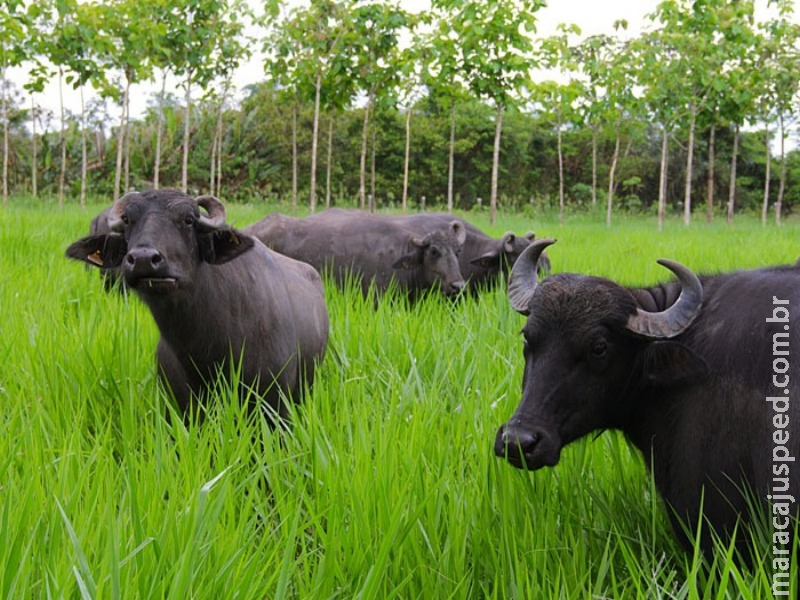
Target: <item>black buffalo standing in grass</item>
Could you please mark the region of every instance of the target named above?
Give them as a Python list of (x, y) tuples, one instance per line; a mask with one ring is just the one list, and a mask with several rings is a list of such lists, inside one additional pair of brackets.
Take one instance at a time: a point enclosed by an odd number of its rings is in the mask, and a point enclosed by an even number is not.
[[(748, 500), (764, 505), (777, 535), (772, 541), (777, 548), (788, 539), (797, 519), (800, 485), (800, 419), (800, 269), (792, 265), (699, 277), (686, 267), (670, 261), (659, 261), (676, 274), (679, 280), (646, 288), (626, 288), (604, 278), (562, 273), (547, 278), (537, 285), (535, 266), (538, 253), (554, 240), (538, 240), (525, 251), (512, 269), (508, 290), (511, 307), (528, 317), (523, 330), (525, 364), (521, 402), (511, 419), (498, 429), (494, 451), (519, 468), (536, 469), (557, 464), (563, 446), (596, 430), (620, 429), (641, 452), (653, 474), (656, 487), (668, 505), (673, 528), (686, 546), (692, 544), (683, 527), (693, 532), (701, 510), (708, 524), (727, 541), (738, 521), (745, 526), (755, 518)], [(740, 531), (736, 542), (747, 560), (747, 536)], [(700, 544), (707, 552), (713, 545), (706, 525)]]
[(352, 276), (360, 285), (365, 296), (372, 285), (381, 294), (394, 281), (400, 291), (413, 298), (430, 289), (437, 289), (448, 296), (457, 295), (466, 284), (459, 268), (457, 256), (464, 244), (466, 230), (460, 221), (451, 219), (439, 226), (419, 228), (407, 216), (374, 214), (363, 211), (333, 208), (301, 218), (297, 218), (275, 213), (247, 227), (243, 231), (257, 238), (274, 250), (310, 264), (321, 272), (329, 270), (340, 287)]
[[(516, 260), (535, 238), (535, 234), (531, 231), (522, 236), (509, 231), (500, 238), (493, 238), (474, 225), (460, 217), (445, 213), (426, 212), (407, 216), (409, 222), (421, 231), (425, 231), (444, 226), (453, 221), (461, 222), (466, 232), (464, 247), (458, 255), (459, 268), (470, 289), (473, 291), (494, 286), (502, 273), (507, 276)], [(537, 269), (540, 275), (546, 276), (551, 271), (551, 263), (545, 251), (540, 255)]]
[(80, 239), (67, 248), (67, 256), (104, 269), (119, 268), (126, 284), (147, 304), (161, 332), (157, 353), (160, 374), (175, 396), (179, 408), (186, 414), (218, 377), (239, 368), (243, 396), (251, 389), (264, 398), (273, 412), (284, 416), (283, 398), (288, 395), (298, 400), (302, 381), (312, 381), (315, 363), (322, 359), (326, 349), (329, 325), (321, 281), (318, 273), (309, 265), (278, 255), (253, 238), (225, 224), (224, 205), (211, 195), (194, 198), (172, 189), (124, 195), (107, 213), (108, 231)]

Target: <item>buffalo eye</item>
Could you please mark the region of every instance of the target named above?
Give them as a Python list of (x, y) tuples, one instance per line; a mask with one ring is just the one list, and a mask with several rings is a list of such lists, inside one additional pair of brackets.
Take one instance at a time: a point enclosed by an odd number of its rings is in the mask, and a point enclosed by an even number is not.
[(602, 339), (595, 340), (591, 345), (589, 349), (590, 354), (592, 358), (600, 358), (604, 357), (606, 353), (608, 348), (608, 344), (606, 340), (601, 338)]
[(433, 258), (437, 258), (441, 256), (441, 252), (436, 247), (432, 247), (429, 252), (430, 254)]
[(127, 214), (125, 213), (124, 212), (121, 216), (121, 222), (122, 220), (123, 224), (128, 225), (129, 223), (129, 218)]
[(185, 225), (190, 227), (194, 225), (195, 221), (195, 219), (193, 215), (187, 215), (184, 219), (183, 221)]

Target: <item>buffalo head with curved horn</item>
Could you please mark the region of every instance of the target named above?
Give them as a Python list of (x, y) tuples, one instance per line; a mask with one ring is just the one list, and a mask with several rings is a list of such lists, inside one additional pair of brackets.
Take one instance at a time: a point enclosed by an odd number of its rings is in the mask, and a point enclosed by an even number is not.
[[(673, 305), (661, 312), (651, 313), (637, 307), (636, 313), (630, 316), (625, 329), (639, 336), (651, 339), (666, 339), (674, 337), (686, 330), (701, 312), (703, 299), (703, 289), (700, 280), (689, 268), (671, 260), (659, 259), (658, 263), (673, 272), (681, 283), (681, 293)], [(537, 264), (542, 251), (548, 246), (554, 244), (556, 240), (548, 238), (535, 241), (523, 252), (513, 266), (509, 279), (508, 290), (509, 301), (513, 309), (526, 316), (530, 314), (530, 303), (537, 286)]]

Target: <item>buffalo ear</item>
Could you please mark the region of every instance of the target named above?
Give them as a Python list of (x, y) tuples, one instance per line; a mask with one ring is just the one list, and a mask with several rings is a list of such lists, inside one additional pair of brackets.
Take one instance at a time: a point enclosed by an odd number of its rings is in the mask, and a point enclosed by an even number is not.
[(655, 341), (647, 344), (643, 355), (643, 378), (647, 384), (658, 387), (665, 387), (689, 384), (705, 379), (709, 372), (706, 361), (685, 345), (674, 341)]
[(500, 257), (500, 253), (496, 251), (491, 251), (487, 253), (471, 260), (470, 263), (477, 266), (488, 269), (497, 266), (499, 263)]
[(127, 253), (127, 242), (122, 234), (114, 233), (95, 235), (82, 238), (69, 246), (66, 251), (66, 257), (85, 262), (93, 266), (105, 268), (114, 268), (120, 266), (124, 257)]
[(241, 255), (254, 247), (255, 243), (254, 239), (250, 236), (243, 234), (235, 229), (230, 227), (225, 227), (211, 231), (209, 234), (201, 236), (200, 246), (201, 258), (204, 262), (217, 265), (223, 264)]

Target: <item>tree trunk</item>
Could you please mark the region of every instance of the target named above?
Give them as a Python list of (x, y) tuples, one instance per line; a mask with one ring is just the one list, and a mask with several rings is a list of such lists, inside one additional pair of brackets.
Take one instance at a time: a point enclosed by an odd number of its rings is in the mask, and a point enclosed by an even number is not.
[(453, 182), (454, 178), (454, 154), (455, 132), (455, 117), (456, 115), (455, 100), (453, 100), (450, 113), (450, 136), (449, 145), (448, 168), (448, 180), (447, 203), (447, 208), (448, 212), (452, 212), (453, 208), (453, 196), (454, 186)]
[(731, 166), (730, 179), (729, 194), (727, 210), (727, 222), (732, 223), (734, 216), (736, 184), (736, 173), (739, 137), (739, 124), (737, 123), (734, 130), (734, 140), (731, 159)]
[(373, 122), (372, 129), (371, 163), (370, 168), (370, 184), (369, 207), (369, 212), (374, 212), (376, 205), (376, 162), (377, 140), (377, 127)]
[(125, 109), (125, 129), (126, 133), (125, 138), (124, 171), (124, 190), (126, 193), (131, 189), (130, 182), (130, 159), (131, 137), (132, 139), (130, 124), (130, 97), (128, 96)]
[(81, 166), (81, 178), (80, 203), (81, 209), (85, 208), (86, 202), (87, 176), (87, 165), (88, 161), (87, 150), (87, 135), (86, 112), (84, 100), (84, 88), (81, 84), (80, 89), (81, 121), (81, 151), (82, 155)]
[(771, 168), (770, 136), (769, 127), (768, 121), (765, 125), (765, 146), (766, 150), (765, 161), (765, 173), (764, 192), (761, 218), (762, 226), (766, 225), (768, 213), (769, 203)]
[(181, 189), (185, 194), (188, 190), (188, 160), (190, 140), (191, 103), (191, 78), (192, 74), (191, 70), (187, 74), (186, 82), (185, 105), (184, 134), (182, 164)]
[(31, 113), (32, 117), (31, 121), (32, 127), (32, 163), (31, 170), (32, 190), (32, 194), (34, 198), (38, 196), (38, 164), (37, 153), (36, 130), (36, 123), (38, 115), (35, 105), (33, 93), (31, 95)]
[(221, 188), (223, 173), (223, 160), (224, 122), (220, 116), (219, 131), (219, 139), (217, 151), (217, 170), (216, 193), (217, 197), (221, 196)]
[(592, 127), (592, 209), (595, 209), (597, 204), (597, 173), (598, 137), (597, 130)]
[(317, 164), (318, 142), (319, 133), (320, 101), (322, 81), (322, 77), (321, 72), (318, 72), (315, 85), (315, 96), (312, 135), (311, 169), (310, 178), (310, 212), (315, 212), (316, 208), (316, 186)]
[(612, 160), (609, 172), (609, 180), (607, 197), (606, 218), (607, 227), (611, 225), (612, 219), (613, 197), (615, 184), (615, 173), (618, 161), (621, 140), (618, 132), (615, 141), (615, 148), (612, 156)]
[(366, 205), (366, 162), (369, 115), (374, 93), (371, 89), (368, 95), (367, 102), (364, 109), (364, 118), (362, 130), (362, 139), (360, 161), (359, 198), (359, 207), (363, 210)]
[(298, 113), (298, 104), (297, 99), (295, 96), (292, 109), (292, 197), (291, 201), (293, 210), (297, 208), (298, 196), (298, 160), (297, 137)]
[(497, 106), (496, 121), (496, 127), (494, 140), (493, 155), (491, 178), (490, 199), (490, 224), (494, 224), (496, 218), (497, 206), (497, 194), (499, 166), (499, 157), (502, 129), (502, 123), (504, 108), (503, 104), (498, 102)]
[(334, 127), (334, 117), (331, 113), (329, 123), (327, 157), (326, 172), (326, 208), (331, 207), (331, 186), (332, 164), (332, 151)]
[(708, 154), (707, 186), (706, 199), (706, 223), (711, 223), (713, 218), (714, 202), (714, 170), (715, 164), (715, 127), (713, 124), (709, 133)]
[(209, 194), (214, 195), (216, 172), (217, 146), (218, 142), (217, 131), (215, 127), (214, 135), (212, 136), (209, 180)]
[(560, 117), (557, 126), (557, 153), (559, 177), (559, 224), (563, 224), (563, 220), (565, 204), (564, 187), (563, 162), (562, 141), (562, 131)]
[(220, 101), (218, 109), (217, 118), (212, 144), (212, 153), (210, 169), (210, 183), (209, 188), (212, 195), (219, 196), (221, 187), (221, 160), (222, 148), (224, 108), (230, 83), (226, 81)]
[(66, 128), (65, 111), (63, 97), (63, 68), (59, 66), (59, 72), (58, 79), (61, 129), (60, 134), (61, 167), (59, 176), (58, 197), (58, 206), (62, 209), (64, 202), (64, 193), (66, 173)]
[(402, 196), (402, 211), (403, 213), (407, 212), (407, 200), (409, 173), (410, 151), (410, 127), (412, 111), (411, 107), (409, 105), (406, 115), (405, 132), (406, 136), (405, 143), (404, 168)]
[(159, 189), (160, 181), (160, 168), (162, 143), (164, 112), (164, 104), (167, 75), (166, 69), (162, 76), (162, 84), (158, 102), (158, 116), (156, 138), (155, 158), (154, 163), (154, 189)]
[(696, 119), (696, 108), (692, 105), (692, 111), (689, 132), (687, 155), (685, 187), (684, 208), (684, 222), (686, 226), (690, 226), (692, 213), (692, 204), (691, 193), (693, 173), (693, 160)]
[(667, 166), (668, 156), (668, 131), (665, 125), (662, 130), (662, 140), (661, 161), (659, 181), (658, 216), (658, 230), (662, 231), (665, 217), (667, 182), (667, 176), (668, 170)]
[(8, 203), (8, 173), (9, 151), (9, 124), (6, 89), (5, 69), (0, 78), (0, 103), (2, 106), (3, 128), (3, 156), (2, 179), (2, 204), (5, 209)]
[(120, 192), (122, 168), (123, 143), (125, 135), (125, 108), (127, 104), (127, 97), (129, 92), (130, 84), (129, 80), (126, 80), (126, 85), (123, 97), (120, 118), (120, 123), (117, 135), (117, 148), (113, 197), (114, 203), (120, 196)]
[(780, 144), (780, 151), (781, 161), (780, 170), (779, 187), (775, 207), (775, 218), (776, 226), (781, 226), (782, 212), (782, 204), (784, 195), (786, 178), (786, 166), (785, 143), (786, 132), (785, 131), (785, 123), (782, 112), (779, 116)]

